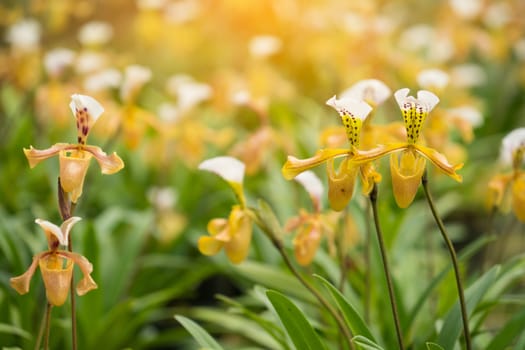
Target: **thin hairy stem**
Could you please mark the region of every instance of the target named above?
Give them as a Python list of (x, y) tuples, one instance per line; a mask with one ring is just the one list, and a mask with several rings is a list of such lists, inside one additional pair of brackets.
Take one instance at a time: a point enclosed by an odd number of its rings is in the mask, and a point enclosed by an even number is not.
[[(64, 192), (62, 188), (60, 178), (58, 178), (58, 201), (60, 214), (63, 221), (71, 218), (76, 207), (76, 203), (71, 202), (67, 193)], [(72, 346), (72, 350), (77, 350), (78, 346), (77, 335), (76, 303), (75, 286), (75, 282), (74, 275), (72, 275), (70, 285), (71, 313), (71, 328)], [(68, 244), (67, 248), (69, 252), (73, 252), (73, 245), (71, 235), (68, 235)]]
[(36, 344), (35, 345), (35, 350), (39, 350), (40, 349), (40, 345), (42, 341), (42, 338), (44, 338), (44, 350), (48, 350), (49, 348), (50, 326), (52, 306), (52, 304), (48, 302), (46, 302), (46, 308), (42, 323), (37, 340)]
[(342, 225), (339, 226), (336, 238), (337, 240), (336, 244), (336, 248), (338, 259), (340, 263), (340, 272), (338, 288), (343, 293), (346, 280), (347, 274), (350, 264), (345, 242), (345, 231), (344, 225), (347, 221), (348, 211), (346, 210), (343, 215)]
[(389, 295), (391, 307), (395, 325), (399, 349), (403, 350), (404, 348), (402, 333), (399, 318), (397, 305), (395, 297), (393, 285), (388, 263), (385, 246), (382, 233), (380, 226), (378, 213), (377, 206), (377, 185), (375, 184), (369, 196), (373, 214), (376, 231), (382, 258), (383, 267), (385, 274)]
[(448, 249), (452, 262), (454, 270), (457, 289), (458, 291), (460, 306), (462, 317), (465, 341), (467, 350), (472, 350), (471, 342), (466, 304), (464, 295), (464, 291), (461, 280), (458, 261), (454, 247), (450, 239), (449, 238), (443, 223), (435, 207), (434, 202), (428, 188), (428, 180), (426, 170), (422, 178), (422, 183), (427, 202), (434, 218), (437, 224)]

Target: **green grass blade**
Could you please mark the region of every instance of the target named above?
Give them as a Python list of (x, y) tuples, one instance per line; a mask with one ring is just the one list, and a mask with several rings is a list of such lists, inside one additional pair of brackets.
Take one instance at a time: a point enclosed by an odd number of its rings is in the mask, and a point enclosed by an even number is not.
[(300, 309), (284, 295), (278, 292), (269, 290), (265, 293), (272, 304), (287, 332), (295, 346), (299, 350), (314, 350), (325, 349), (325, 347), (317, 334)]
[(355, 344), (359, 345), (362, 349), (369, 350), (383, 350), (383, 348), (382, 348), (374, 342), (366, 337), (359, 335), (355, 336), (352, 340)]
[(521, 312), (512, 317), (486, 347), (486, 350), (497, 350), (504, 349), (511, 344), (514, 339), (521, 334), (525, 328), (525, 308)]
[(313, 276), (321, 281), (331, 294), (334, 299), (337, 303), (339, 307), (343, 314), (345, 321), (351, 330), (353, 335), (361, 335), (375, 342), (376, 340), (367, 326), (359, 314), (340, 291), (324, 278), (318, 275)]
[[(463, 329), (462, 324), (462, 318), (458, 301), (456, 302), (447, 315), (437, 341), (445, 349), (453, 349), (455, 343), (459, 337)], [(465, 293), (466, 306), (468, 315), (470, 316), (484, 295), (496, 280), (500, 271), (500, 266), (495, 266), (486, 273), (469, 287)]]
[(426, 343), (427, 350), (444, 350), (441, 346), (435, 343), (429, 342)]
[(199, 325), (193, 321), (185, 317), (180, 315), (176, 315), (175, 319), (191, 334), (201, 347), (207, 348), (215, 350), (223, 350), (221, 346), (217, 342), (211, 335)]

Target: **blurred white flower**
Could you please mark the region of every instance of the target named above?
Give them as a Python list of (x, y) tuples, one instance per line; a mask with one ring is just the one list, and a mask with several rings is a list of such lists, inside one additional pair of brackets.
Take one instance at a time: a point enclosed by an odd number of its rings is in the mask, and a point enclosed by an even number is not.
[(180, 119), (181, 115), (179, 107), (177, 105), (170, 103), (163, 103), (157, 108), (157, 113), (159, 117), (162, 121), (170, 123), (174, 123), (178, 121)]
[(6, 40), (13, 48), (22, 51), (30, 52), (38, 49), (40, 40), (41, 32), (41, 26), (36, 20), (32, 19), (24, 19), (20, 21), (15, 23), (7, 29)]
[(499, 2), (490, 4), (485, 13), (483, 17), (484, 24), (490, 28), (499, 29), (506, 25), (510, 22), (512, 15), (512, 10), (509, 4), (502, 2)]
[(75, 59), (75, 52), (69, 49), (62, 48), (58, 48), (49, 51), (45, 54), (44, 59), (44, 66), (46, 71), (49, 76), (56, 77), (60, 76), (61, 74), (67, 67), (72, 65)]
[(197, 82), (190, 76), (182, 74), (176, 75), (169, 78), (166, 84), (166, 88), (169, 94), (177, 98), (178, 106), (182, 112), (190, 109), (202, 102), (210, 99), (213, 93), (212, 88), (208, 84)]
[(75, 64), (75, 69), (77, 73), (82, 74), (88, 74), (103, 69), (107, 63), (107, 59), (105, 55), (101, 53), (95, 52), (91, 52), (86, 52), (80, 53), (77, 57)]
[(420, 72), (417, 76), (417, 81), (419, 86), (425, 89), (437, 89), (442, 90), (447, 86), (450, 79), (449, 74), (442, 70), (438, 69), (427, 69)]
[(464, 64), (455, 66), (451, 70), (451, 84), (458, 87), (467, 88), (478, 86), (482, 85), (486, 83), (487, 77), (485, 72), (482, 67), (476, 64), (470, 63), (472, 64)]
[(124, 73), (123, 81), (121, 87), (120, 94), (122, 101), (126, 102), (130, 102), (136, 95), (141, 88), (147, 83), (151, 80), (152, 74), (151, 70), (145, 66), (137, 65), (130, 65), (125, 68)]
[(200, 3), (195, 0), (181, 0), (169, 3), (165, 8), (164, 14), (167, 21), (172, 23), (181, 24), (188, 22), (196, 18), (200, 11)]
[(78, 39), (80, 43), (84, 46), (94, 46), (103, 45), (110, 41), (113, 36), (113, 29), (111, 25), (106, 22), (97, 21), (93, 21), (87, 23), (80, 28), (78, 35)]
[(245, 164), (239, 160), (235, 158), (228, 156), (218, 156), (220, 157), (211, 158), (206, 160), (199, 164), (198, 169), (203, 170), (209, 171), (216, 174), (225, 180), (225, 181), (242, 185), (245, 171)]
[(232, 93), (230, 98), (232, 103), (236, 105), (246, 105), (250, 102), (252, 97), (251, 96), (250, 92), (246, 90), (237, 90)]
[[(519, 128), (512, 131), (503, 138), (500, 153), (500, 161), (505, 165), (509, 166), (514, 164), (515, 152), (519, 150), (524, 154), (525, 148), (525, 128)], [(520, 159), (518, 164), (522, 163), (524, 159)]]
[(119, 87), (122, 79), (122, 75), (117, 69), (113, 68), (109, 68), (88, 76), (86, 78), (83, 85), (86, 90), (93, 93), (103, 91), (107, 89)]
[(483, 4), (481, 0), (449, 0), (449, 4), (454, 13), (459, 17), (469, 20), (474, 18), (479, 15)]
[(293, 179), (300, 183), (309, 194), (312, 199), (314, 203), (320, 203), (323, 195), (324, 189), (323, 185), (319, 178), (318, 178), (313, 171), (308, 170), (301, 173)]
[(519, 40), (514, 44), (513, 49), (517, 57), (520, 61), (525, 61), (525, 38)]
[(448, 113), (452, 116), (459, 118), (465, 121), (474, 127), (480, 127), (483, 123), (483, 119), (482, 115), (479, 110), (473, 107), (469, 106), (462, 106), (454, 108), (448, 109)]
[(177, 192), (173, 188), (169, 187), (158, 187), (154, 186), (147, 191), (147, 197), (151, 204), (161, 211), (165, 211), (172, 210), (177, 202), (178, 196)]
[(353, 85), (349, 88), (345, 90), (340, 94), (340, 98), (345, 98), (349, 97), (358, 100), (363, 100), (375, 106), (382, 104), (385, 100), (389, 98), (391, 94), (391, 91), (389, 87), (381, 81), (376, 79), (365, 79), (367, 80), (362, 80)]
[(254, 57), (265, 58), (273, 55), (279, 52), (282, 46), (282, 42), (280, 38), (270, 35), (261, 35), (253, 37), (250, 41), (249, 48), (250, 54)]
[(422, 25), (415, 25), (402, 32), (399, 41), (399, 45), (401, 49), (413, 52), (421, 51), (429, 61), (439, 63), (449, 60), (454, 55), (454, 46), (450, 36), (439, 34), (432, 26), (420, 24)]
[(167, 0), (137, 0), (137, 8), (141, 10), (143, 10), (150, 9), (155, 10), (163, 8), (166, 4)]

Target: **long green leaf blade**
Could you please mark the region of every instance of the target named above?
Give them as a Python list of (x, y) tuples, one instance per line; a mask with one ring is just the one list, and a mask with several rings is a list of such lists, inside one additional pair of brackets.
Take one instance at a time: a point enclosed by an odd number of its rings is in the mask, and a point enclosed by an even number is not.
[(325, 349), (325, 347), (317, 334), (300, 309), (284, 295), (278, 292), (269, 290), (265, 293), (272, 304), (287, 332), (295, 346), (299, 350), (314, 350)]
[(382, 348), (374, 342), (366, 337), (359, 335), (355, 336), (352, 340), (354, 343), (358, 345), (362, 348), (366, 350), (383, 350), (383, 348)]
[(370, 340), (377, 342), (369, 329), (359, 314), (340, 291), (324, 278), (318, 275), (313, 276), (320, 280), (329, 291), (334, 299), (337, 303), (339, 307), (343, 314), (345, 321), (351, 330), (353, 335), (360, 335), (364, 336)]
[(193, 321), (185, 317), (180, 315), (176, 315), (175, 317), (178, 322), (181, 323), (184, 328), (191, 334), (201, 347), (207, 348), (215, 350), (224, 350), (211, 336), (211, 335), (199, 325)]

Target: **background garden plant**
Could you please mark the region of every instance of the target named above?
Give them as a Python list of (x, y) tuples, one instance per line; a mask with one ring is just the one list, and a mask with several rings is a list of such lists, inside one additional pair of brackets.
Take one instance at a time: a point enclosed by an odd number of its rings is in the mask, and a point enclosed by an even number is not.
[[(88, 169), (71, 216), (83, 217), (71, 230), (75, 250), (94, 264), (91, 276), (99, 287), (76, 299), (78, 349), (150, 349), (177, 348), (250, 349), (395, 349), (398, 342), (370, 199), (377, 194), (376, 208), (398, 313), (404, 349), (459, 349), (467, 346), (450, 254), (427, 203), (426, 190), (457, 254), (459, 275), (463, 286), (472, 349), (525, 349), (523, 205), (523, 159), (525, 27), (522, 2), (513, 0), (420, 2), (391, 1), (345, 2), (194, 0), (79, 2), (26, 0), (0, 4), (0, 95), (0, 345), (5, 348), (35, 348), (47, 295), (37, 271), (27, 295), (21, 296), (10, 286), (10, 279), (25, 272), (35, 254), (50, 250), (34, 218), (42, 218), (60, 226), (71, 207), (67, 194), (73, 191), (58, 184), (59, 159), (49, 159), (30, 170), (22, 148), (44, 149), (58, 143), (80, 144), (69, 105), (73, 93), (94, 98), (105, 110), (89, 133), (89, 145), (96, 145), (110, 156), (115, 150), (126, 166), (116, 174), (101, 177), (95, 164)], [(395, 93), (405, 87), (415, 98), (422, 89), (440, 98), (424, 122), (416, 144), (444, 155), (458, 182), (431, 166), (405, 157), (407, 135)], [(305, 160), (323, 149), (351, 150), (356, 145), (355, 155), (333, 159), (335, 176), (324, 165), (313, 167), (310, 180), (286, 181), (281, 171), (289, 156)], [(52, 312), (49, 348), (72, 348), (71, 297)], [(362, 123), (359, 142), (349, 139), (337, 102), (348, 97), (373, 108)], [(367, 182), (354, 181), (354, 192), (332, 211), (329, 195), (353, 159)], [(232, 159), (243, 168), (242, 189), (210, 173), (205, 163), (218, 157)], [(399, 189), (393, 190), (392, 173), (415, 166), (425, 186), (414, 180), (413, 199), (399, 202)], [(238, 232), (244, 233), (241, 254), (229, 253), (228, 245)], [(395, 143), (400, 163), (379, 158)], [(74, 281), (83, 279), (77, 270)]]

